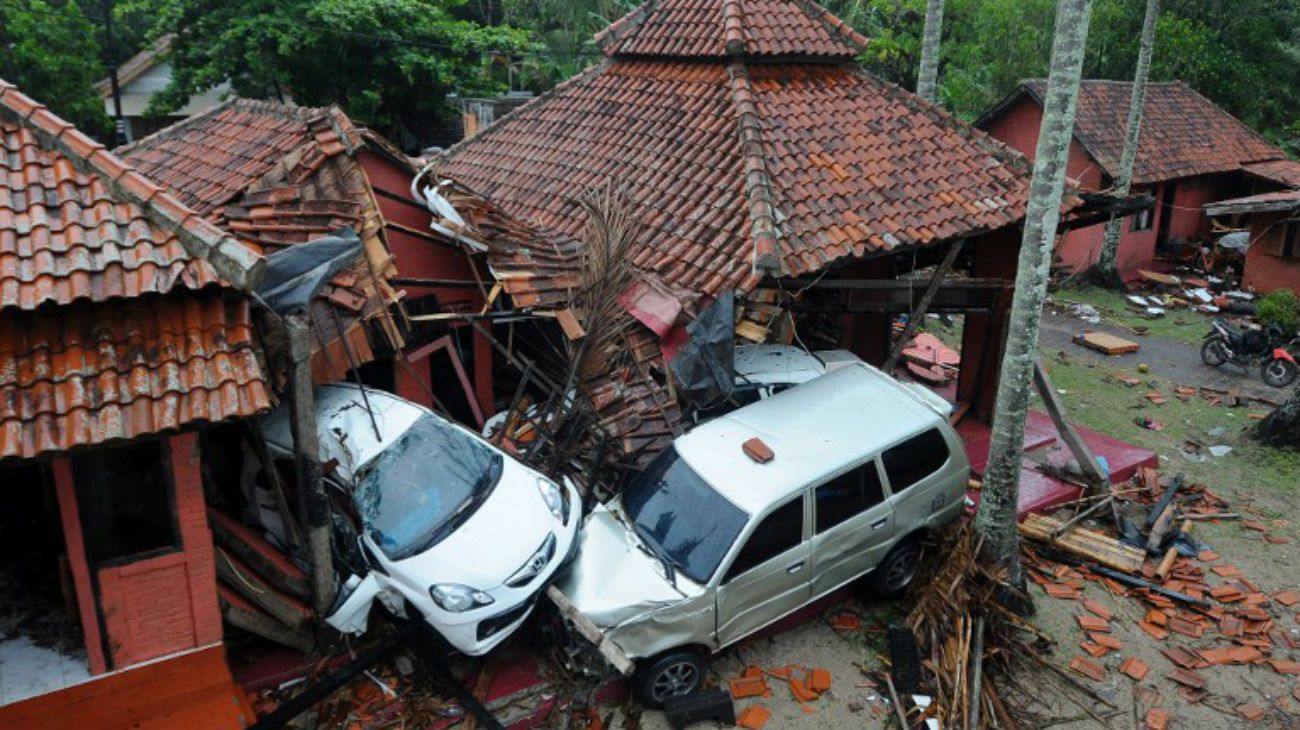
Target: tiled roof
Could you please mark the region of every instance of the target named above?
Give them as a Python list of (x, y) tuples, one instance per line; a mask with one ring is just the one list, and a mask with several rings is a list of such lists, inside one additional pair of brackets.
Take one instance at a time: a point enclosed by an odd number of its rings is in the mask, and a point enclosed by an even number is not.
[(250, 270), (254, 279), (263, 263), (253, 252), (199, 217), (112, 154), (8, 84), (0, 81), (0, 212), (0, 310), (15, 307), (31, 310), (45, 303), (65, 304), (81, 299), (96, 301), (170, 291), (176, 288), (198, 289), (218, 281), (214, 267), (196, 256), (195, 251), (223, 259), (214, 263), (233, 273), (225, 278), (238, 286), (246, 286)]
[(718, 58), (730, 56), (797, 58), (851, 58), (865, 50), (868, 40), (817, 4), (804, 0), (648, 0), (643, 5), (609, 26), (595, 37), (606, 55), (624, 57), (701, 57)]
[(1289, 187), (1300, 188), (1300, 161), (1285, 159), (1244, 165), (1244, 170), (1251, 174)]
[(349, 150), (356, 142), (358, 131), (345, 116), (331, 109), (308, 108), (256, 100), (236, 99), (116, 150), (128, 162), (205, 217), (216, 220), (224, 208), (280, 164), (290, 164), (311, 172), (322, 159)]
[(248, 286), (257, 280), (261, 259), (98, 145), (9, 85), (0, 81), (0, 235), (0, 456), (29, 458), (45, 452), (140, 436), (197, 422), (253, 414), (271, 405), (252, 346), (248, 302), (230, 291), (229, 284)]
[[(1284, 153), (1246, 125), (1180, 81), (1149, 84), (1133, 176), (1134, 183), (1145, 184), (1198, 175), (1234, 171), (1250, 163), (1285, 158)], [(1132, 86), (1130, 82), (1087, 80), (1082, 83), (1078, 102), (1075, 137), (1111, 178), (1117, 177), (1123, 146)], [(1024, 82), (1022, 88), (1041, 104), (1047, 83), (1043, 79)]]
[(86, 302), (6, 315), (0, 327), (0, 459), (11, 457), (29, 458), (48, 452), (161, 432), (201, 421), (216, 422), (232, 417), (253, 415), (271, 405), (253, 347), (248, 302), (244, 299), (231, 300), (216, 289), (164, 296), (150, 295), (109, 305)]
[(849, 65), (700, 64), (669, 61), (617, 61), (578, 76), (453, 149), (440, 172), (461, 181), (524, 220), (580, 239), (585, 219), (576, 198), (588, 190), (611, 183), (623, 187), (647, 233), (635, 262), (673, 285), (708, 295), (733, 287), (749, 290), (760, 281), (754, 272), (754, 241), (763, 239), (770, 221), (785, 274), (816, 272), (835, 260), (872, 251), (966, 236), (1012, 224), (1022, 216), (1029, 177), (1018, 154), (907, 93)]

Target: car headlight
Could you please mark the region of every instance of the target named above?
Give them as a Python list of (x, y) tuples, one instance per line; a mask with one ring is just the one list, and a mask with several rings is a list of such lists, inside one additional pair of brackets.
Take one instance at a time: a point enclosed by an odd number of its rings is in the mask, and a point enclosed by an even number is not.
[(493, 598), (482, 591), (460, 584), (436, 584), (430, 588), (430, 594), (435, 603), (445, 610), (455, 613), (460, 613), (491, 604), (494, 602)]
[(543, 478), (538, 478), (537, 484), (542, 497), (546, 505), (552, 514), (557, 520), (565, 521), (567, 511), (563, 494), (560, 488), (552, 482)]

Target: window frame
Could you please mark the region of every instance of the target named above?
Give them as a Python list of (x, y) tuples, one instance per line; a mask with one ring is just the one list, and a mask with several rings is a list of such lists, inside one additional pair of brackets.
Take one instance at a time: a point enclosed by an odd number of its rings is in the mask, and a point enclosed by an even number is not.
[(1155, 220), (1155, 207), (1142, 209), (1134, 213), (1130, 219), (1129, 232), (1145, 232), (1153, 229)]
[[(880, 454), (874, 454), (869, 458), (824, 481), (812, 488), (811, 495), (813, 511), (811, 528), (813, 538), (825, 534), (880, 505), (888, 504), (892, 494), (887, 484), (886, 475), (883, 471), (883, 466), (879, 461)], [(820, 525), (821, 505), (818, 499), (818, 491), (835, 481), (851, 473), (860, 473), (870, 465), (875, 475), (876, 483), (880, 496), (880, 500), (841, 519), (834, 524), (824, 528)], [(861, 482), (859, 488), (861, 492)]]
[[(946, 468), (953, 458), (953, 448), (940, 426), (933, 425), (899, 440), (887, 447), (881, 450), (878, 456), (882, 475), (887, 485), (889, 499), (900, 495)], [(904, 486), (896, 485), (885, 461), (885, 454), (889, 451), (911, 441), (919, 438), (933, 431), (938, 434), (946, 450), (946, 458), (934, 469), (922, 477)]]
[[(724, 571), (720, 571), (719, 587), (724, 586), (769, 562), (778, 556), (807, 542), (807, 519), (808, 515), (807, 488), (802, 490), (774, 507), (757, 519), (753, 528), (743, 538)], [(764, 522), (792, 504), (800, 504), (798, 523), (798, 538), (793, 545), (786, 547), (762, 560), (746, 567), (740, 572), (734, 572), (739, 561), (749, 543), (758, 533)]]
[[(71, 468), (79, 522), (84, 535), (84, 548), (89, 562), (95, 570), (125, 566), (151, 559), (185, 552), (176, 499), (176, 485), (170, 439), (165, 437), (136, 439), (122, 443), (99, 447), (92, 451), (72, 455)], [(156, 445), (159, 450), (158, 467), (161, 471), (166, 513), (168, 518), (169, 544), (107, 558), (100, 554), (100, 546), (102, 526), (95, 515), (91, 514), (93, 505), (86, 504), (85, 490), (96, 489), (96, 484), (84, 484), (78, 464), (79, 459), (99, 459), (115, 449), (136, 448), (148, 445)]]

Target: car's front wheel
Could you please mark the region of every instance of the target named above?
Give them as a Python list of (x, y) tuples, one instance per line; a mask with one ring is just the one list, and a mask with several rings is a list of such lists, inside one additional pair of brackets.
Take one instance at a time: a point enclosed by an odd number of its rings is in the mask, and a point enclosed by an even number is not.
[(660, 709), (668, 698), (693, 693), (701, 687), (707, 670), (706, 658), (698, 651), (684, 648), (670, 650), (639, 664), (633, 678), (634, 691), (641, 704), (652, 709)]
[(915, 539), (908, 538), (894, 547), (880, 564), (868, 577), (868, 582), (874, 593), (882, 598), (893, 599), (903, 595), (916, 577), (920, 553), (919, 546)]

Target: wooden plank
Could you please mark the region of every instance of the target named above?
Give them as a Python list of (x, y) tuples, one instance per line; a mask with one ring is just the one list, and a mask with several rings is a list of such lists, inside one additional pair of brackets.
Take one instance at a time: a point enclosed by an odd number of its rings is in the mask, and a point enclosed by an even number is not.
[(633, 661), (587, 617), (579, 611), (557, 587), (551, 585), (546, 592), (547, 597), (554, 603), (561, 614), (586, 639), (591, 642), (607, 661), (625, 676), (630, 676), (635, 668)]
[(904, 348), (909, 342), (917, 330), (937, 292), (944, 283), (964, 244), (964, 239), (959, 239), (950, 244), (944, 258), (934, 272), (921, 299), (909, 316), (908, 321), (903, 331), (893, 345), (881, 369), (887, 374), (892, 372)]
[(556, 311), (556, 318), (567, 338), (571, 341), (575, 341), (583, 338), (586, 333), (573, 310), (568, 308)]
[(1055, 390), (1052, 386), (1041, 360), (1035, 360), (1034, 383), (1057, 430), (1084, 472), (1097, 488), (1109, 484), (1108, 477), (1103, 472), (1091, 450), (1077, 432), (1064, 418), (1064, 409)]
[(1060, 520), (1042, 515), (1032, 514), (1017, 527), (1020, 534), (1036, 541), (1046, 543), (1119, 571), (1134, 573), (1141, 569), (1145, 556), (1143, 550), (1119, 542), (1103, 534), (1076, 527), (1067, 530), (1053, 540), (1052, 536), (1063, 524)]
[(216, 544), (227, 549), (230, 553), (251, 566), (262, 577), (280, 590), (301, 598), (310, 597), (310, 585), (307, 575), (278, 550), (254, 531), (226, 514), (210, 507), (207, 514)]
[(315, 642), (308, 634), (288, 628), (277, 620), (224, 585), (218, 585), (218, 595), (221, 612), (224, 621), (230, 625), (271, 641), (305, 653), (310, 653), (314, 650)]
[(254, 572), (250, 567), (228, 553), (225, 549), (218, 547), (215, 551), (216, 572), (222, 582), (290, 628), (298, 629), (314, 615), (309, 608), (293, 598), (277, 590)]
[(1084, 331), (1074, 336), (1074, 342), (1081, 345), (1112, 356), (1140, 351), (1140, 344), (1108, 333), (1095, 331)]

